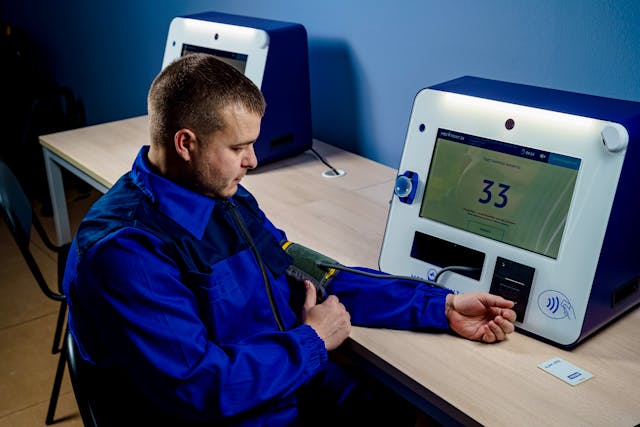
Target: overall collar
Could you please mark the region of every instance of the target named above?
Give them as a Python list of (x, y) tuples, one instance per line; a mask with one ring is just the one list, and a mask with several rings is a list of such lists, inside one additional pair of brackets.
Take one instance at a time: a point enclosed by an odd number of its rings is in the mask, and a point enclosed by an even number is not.
[(148, 158), (149, 146), (143, 146), (139, 152), (133, 164), (131, 173), (134, 184), (138, 186), (157, 208), (161, 212), (183, 227), (196, 238), (201, 239), (203, 235), (217, 201), (214, 199), (184, 187), (154, 172)]

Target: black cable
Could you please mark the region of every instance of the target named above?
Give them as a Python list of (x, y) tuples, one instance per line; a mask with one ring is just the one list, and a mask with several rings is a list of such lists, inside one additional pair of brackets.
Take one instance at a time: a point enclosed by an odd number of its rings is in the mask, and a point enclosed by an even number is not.
[(435, 279), (433, 280), (437, 282), (440, 276), (444, 273), (448, 271), (465, 271), (470, 272), (479, 270), (479, 268), (464, 266), (448, 266), (443, 268), (436, 274)]
[(225, 204), (230, 210), (235, 221), (253, 253), (261, 271), (268, 299), (278, 328), (281, 332), (285, 330), (281, 315), (275, 300), (270, 280), (266, 270), (265, 265), (254, 241), (250, 234), (246, 225), (234, 202), (229, 199), (225, 199)]
[(374, 278), (390, 279), (403, 280), (414, 281), (437, 287), (443, 288), (447, 289), (444, 286), (433, 281), (426, 280), (421, 278), (406, 276), (377, 273), (373, 273), (359, 270), (347, 267), (337, 264), (332, 264), (319, 261), (315, 264), (321, 268), (339, 270)]
[(312, 146), (310, 149), (310, 150), (321, 162), (332, 170), (335, 175), (335, 176), (339, 176), (340, 174), (337, 170), (324, 159)]

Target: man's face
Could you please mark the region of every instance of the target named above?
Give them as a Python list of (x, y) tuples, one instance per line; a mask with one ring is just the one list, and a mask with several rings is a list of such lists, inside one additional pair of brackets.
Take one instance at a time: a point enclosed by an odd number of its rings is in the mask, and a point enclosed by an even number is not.
[(248, 111), (242, 106), (235, 105), (226, 107), (223, 111), (226, 125), (224, 129), (208, 135), (201, 135), (197, 145), (197, 150), (192, 154), (191, 161), (192, 182), (198, 191), (208, 196), (216, 198), (227, 198), (232, 196), (236, 193), (239, 183), (249, 170), (257, 167), (257, 161), (254, 150), (253, 145), (259, 135), (261, 119), (260, 115)]

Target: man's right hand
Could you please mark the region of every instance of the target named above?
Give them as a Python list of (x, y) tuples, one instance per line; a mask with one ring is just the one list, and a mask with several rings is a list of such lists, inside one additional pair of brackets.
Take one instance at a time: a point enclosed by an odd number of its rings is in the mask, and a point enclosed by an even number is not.
[(343, 305), (336, 296), (330, 295), (325, 301), (320, 304), (316, 304), (316, 289), (310, 281), (305, 281), (306, 293), (306, 298), (303, 308), (302, 319), (303, 323), (312, 327), (323, 340), (328, 351), (335, 349), (349, 336), (351, 329), (350, 316)]

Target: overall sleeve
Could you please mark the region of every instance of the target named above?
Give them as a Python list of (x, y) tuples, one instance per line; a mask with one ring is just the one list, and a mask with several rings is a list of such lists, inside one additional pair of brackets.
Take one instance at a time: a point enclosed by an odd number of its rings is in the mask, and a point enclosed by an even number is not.
[[(137, 230), (124, 229), (97, 244), (84, 255), (71, 282), (75, 306), (69, 309), (78, 317), (74, 323), (86, 352), (98, 361), (104, 356), (107, 362), (125, 370), (151, 401), (172, 413), (202, 420), (235, 415), (276, 398), (289, 395), (319, 372), (327, 362), (327, 353), (323, 342), (309, 326), (303, 325), (284, 332), (262, 332), (228, 345), (220, 346), (213, 341), (199, 316), (199, 302), (192, 289), (184, 284), (178, 267), (155, 237)], [(101, 324), (83, 333), (82, 324)], [(243, 319), (228, 319), (235, 323)]]
[[(385, 278), (373, 278), (349, 272), (340, 271), (329, 284), (328, 290), (330, 294), (335, 294), (345, 306), (351, 315), (352, 324), (361, 326), (382, 327), (396, 329), (409, 329), (428, 328), (448, 330), (449, 326), (445, 314), (445, 298), (451, 291), (414, 281)], [(357, 268), (358, 270), (380, 274), (380, 272), (364, 268)]]

